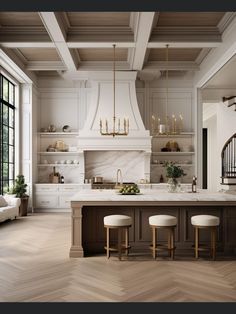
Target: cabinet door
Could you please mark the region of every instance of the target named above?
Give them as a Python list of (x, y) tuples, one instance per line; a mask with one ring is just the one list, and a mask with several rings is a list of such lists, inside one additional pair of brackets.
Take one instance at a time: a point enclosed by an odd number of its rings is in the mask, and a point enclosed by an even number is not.
[(45, 194), (36, 194), (35, 199), (36, 208), (57, 208), (58, 206), (58, 199), (57, 195)]
[(58, 203), (59, 208), (71, 208), (71, 204), (70, 204), (72, 196), (73, 198), (74, 193), (66, 193), (68, 194), (63, 194), (59, 195), (59, 205)]

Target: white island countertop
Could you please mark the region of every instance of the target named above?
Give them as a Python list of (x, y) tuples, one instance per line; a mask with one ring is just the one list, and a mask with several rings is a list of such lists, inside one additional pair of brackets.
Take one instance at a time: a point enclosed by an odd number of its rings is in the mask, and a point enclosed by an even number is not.
[(76, 202), (87, 203), (112, 202), (129, 203), (129, 202), (133, 203), (160, 202), (174, 203), (189, 202), (197, 202), (201, 203), (204, 202), (206, 203), (211, 202), (215, 204), (215, 206), (217, 202), (226, 202), (227, 204), (232, 203), (232, 205), (236, 205), (236, 195), (222, 192), (210, 192), (206, 190), (200, 190), (196, 193), (187, 192), (173, 193), (161, 190), (160, 191), (148, 189), (143, 189), (140, 194), (136, 195), (123, 195), (119, 194), (117, 190), (82, 190), (75, 194), (71, 199), (72, 203)]

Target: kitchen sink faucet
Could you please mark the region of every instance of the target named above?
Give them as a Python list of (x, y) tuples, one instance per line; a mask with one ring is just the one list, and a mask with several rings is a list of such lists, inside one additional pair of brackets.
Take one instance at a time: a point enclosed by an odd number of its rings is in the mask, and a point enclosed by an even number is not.
[[(117, 169), (116, 180), (116, 186), (119, 187), (121, 187), (119, 186), (123, 184), (123, 181), (121, 169)], [(120, 173), (120, 181), (119, 183), (118, 177)]]

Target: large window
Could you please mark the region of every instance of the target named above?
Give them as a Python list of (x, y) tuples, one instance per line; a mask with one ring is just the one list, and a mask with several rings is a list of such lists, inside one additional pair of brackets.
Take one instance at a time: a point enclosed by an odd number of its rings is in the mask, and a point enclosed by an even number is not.
[(7, 78), (0, 74), (0, 177), (0, 194), (7, 192), (9, 188), (13, 185), (14, 181), (15, 171), (15, 88), (14, 84), (10, 82)]

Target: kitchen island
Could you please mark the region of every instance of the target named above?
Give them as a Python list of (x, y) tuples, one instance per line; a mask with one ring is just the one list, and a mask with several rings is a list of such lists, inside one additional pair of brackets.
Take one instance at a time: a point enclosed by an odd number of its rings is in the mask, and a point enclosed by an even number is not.
[[(151, 240), (151, 231), (148, 222), (148, 217), (152, 215), (161, 214), (169, 214), (177, 217), (178, 223), (175, 232), (176, 245), (177, 247), (176, 253), (193, 254), (192, 246), (193, 242), (193, 228), (191, 225), (191, 216), (201, 214), (210, 214), (220, 217), (220, 225), (217, 238), (218, 252), (225, 255), (234, 255), (236, 251), (236, 195), (221, 192), (211, 193), (205, 190), (201, 190), (196, 193), (183, 192), (177, 193), (170, 193), (162, 191), (143, 189), (139, 195), (120, 195), (117, 190), (83, 190), (74, 195), (71, 200), (72, 218), (72, 235), (70, 253), (70, 257), (80, 257), (104, 252), (105, 236), (103, 221), (103, 216), (114, 214), (122, 214), (131, 216), (134, 221), (130, 230), (130, 243), (133, 251), (142, 252), (148, 251)], [(201, 242), (208, 241), (210, 235), (203, 229), (200, 238)], [(165, 241), (165, 235), (160, 232), (159, 241)], [(115, 233), (110, 237), (115, 239)]]

